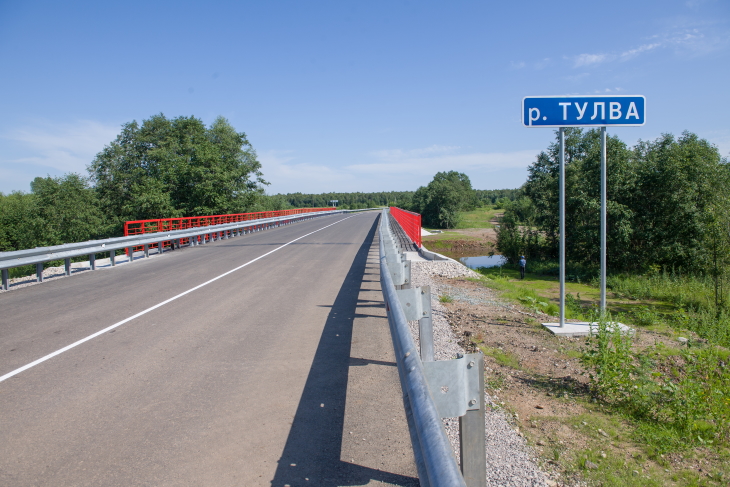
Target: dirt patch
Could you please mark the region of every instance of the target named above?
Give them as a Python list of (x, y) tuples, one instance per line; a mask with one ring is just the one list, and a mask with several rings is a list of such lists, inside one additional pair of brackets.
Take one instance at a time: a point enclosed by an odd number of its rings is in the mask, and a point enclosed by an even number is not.
[[(585, 338), (558, 338), (543, 328), (540, 323), (557, 320), (544, 315), (537, 315), (513, 304), (501, 300), (497, 292), (474, 280), (443, 278), (440, 291), (449, 296), (444, 305), (448, 311), (447, 317), (462, 346), (469, 351), (482, 350), (485, 355), (487, 388), (493, 399), (514, 417), (514, 425), (540, 456), (544, 470), (552, 470), (560, 475), (559, 485), (687, 485), (685, 473), (691, 471), (703, 478), (712, 470), (712, 455), (704, 455), (700, 461), (696, 454), (686, 457), (676, 454), (650, 459), (631, 435), (631, 428), (620, 416), (606, 409), (591, 397), (586, 371), (579, 359), (586, 344)], [(658, 342), (677, 347), (677, 342), (664, 335), (642, 330), (638, 335), (637, 346), (642, 347)], [(605, 475), (615, 475), (616, 481), (607, 481)]]
[(490, 240), (480, 239), (461, 239), (455, 238), (453, 239), (444, 239), (428, 241), (424, 239), (424, 245), (429, 249), (443, 254), (455, 259), (462, 257), (466, 257), (490, 255), (496, 252), (496, 244)]

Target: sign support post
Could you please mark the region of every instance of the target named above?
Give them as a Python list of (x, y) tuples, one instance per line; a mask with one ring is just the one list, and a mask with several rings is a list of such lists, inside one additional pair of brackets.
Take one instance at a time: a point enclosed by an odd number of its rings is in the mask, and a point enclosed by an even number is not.
[(560, 127), (559, 130), (559, 259), (560, 303), (560, 328), (563, 328), (565, 324), (565, 262), (566, 258), (565, 245), (565, 172), (564, 127)]
[(601, 221), (600, 238), (601, 242), (600, 257), (600, 311), (602, 318), (606, 312), (606, 263), (607, 241), (607, 177), (606, 136), (606, 127), (602, 126), (600, 131), (601, 151), (601, 166), (600, 170), (601, 174)]
[(645, 124), (645, 112), (646, 100), (644, 96), (634, 95), (606, 95), (604, 96), (550, 96), (538, 97), (530, 96), (523, 98), (521, 118), (524, 127), (558, 127), (559, 147), (559, 240), (560, 322), (543, 324), (551, 331), (562, 336), (582, 336), (590, 334), (595, 324), (585, 323), (565, 323), (565, 282), (566, 248), (565, 223), (566, 214), (565, 205), (565, 127), (599, 127), (601, 156), (600, 167), (600, 197), (601, 201), (600, 230), (600, 316), (606, 315), (607, 224), (607, 182), (606, 131), (608, 126), (641, 126)]

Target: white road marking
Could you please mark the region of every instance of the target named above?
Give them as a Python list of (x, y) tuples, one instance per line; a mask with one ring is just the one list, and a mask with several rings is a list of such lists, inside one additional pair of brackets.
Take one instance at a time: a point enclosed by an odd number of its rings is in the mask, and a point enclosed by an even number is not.
[(222, 278), (247, 266), (291, 244), (297, 241), (357, 215), (353, 215), (299, 237), (276, 248), (250, 261), (194, 287), (177, 295), (114, 324), (95, 333), (62, 348), (0, 377), (1, 382), (35, 366), (67, 351), (124, 324), (150, 312)]

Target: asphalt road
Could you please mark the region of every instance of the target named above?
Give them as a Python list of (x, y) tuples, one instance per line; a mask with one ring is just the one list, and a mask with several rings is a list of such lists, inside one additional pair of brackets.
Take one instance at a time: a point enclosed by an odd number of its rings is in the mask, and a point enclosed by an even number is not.
[[(379, 284), (376, 213), (329, 216), (193, 248), (177, 250), (158, 257), (0, 293), (0, 377), (115, 324), (124, 323), (0, 382), (0, 486), (253, 486), (418, 485)], [(128, 318), (178, 296), (174, 299), (126, 322)]]

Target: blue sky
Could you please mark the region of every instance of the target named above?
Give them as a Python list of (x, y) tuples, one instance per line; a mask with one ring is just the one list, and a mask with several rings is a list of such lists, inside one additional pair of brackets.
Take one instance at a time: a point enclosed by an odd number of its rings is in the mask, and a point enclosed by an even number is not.
[(730, 0), (585, 2), (353, 1), (180, 2), (57, 2), (0, 0), (0, 191), (29, 190), (29, 182), (37, 176), (79, 172), (115, 137), (124, 122), (144, 119), (161, 112), (170, 117), (195, 115), (208, 124), (221, 114), (248, 136), (262, 163), (269, 193), (296, 192), (414, 190), (442, 169), (466, 172), (478, 189), (514, 188), (525, 182), (527, 165), (555, 138), (551, 129), (527, 129), (520, 124), (520, 102), (526, 95), (609, 94), (639, 94), (647, 97), (647, 124), (643, 127), (609, 129), (629, 143), (689, 129), (716, 144), (724, 156), (730, 156)]

